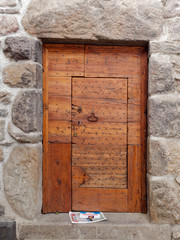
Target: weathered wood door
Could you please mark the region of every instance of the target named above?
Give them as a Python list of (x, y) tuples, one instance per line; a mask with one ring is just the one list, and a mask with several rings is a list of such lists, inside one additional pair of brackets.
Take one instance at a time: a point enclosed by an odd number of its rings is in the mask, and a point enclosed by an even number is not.
[(147, 55), (145, 49), (141, 47), (102, 46), (88, 45), (71, 45), (67, 44), (51, 45), (44, 45), (43, 56), (44, 77), (43, 82), (44, 115), (43, 138), (43, 212), (67, 212), (71, 210), (122, 212), (146, 212), (146, 205), (145, 175), (146, 169), (145, 165), (146, 143), (146, 103)]

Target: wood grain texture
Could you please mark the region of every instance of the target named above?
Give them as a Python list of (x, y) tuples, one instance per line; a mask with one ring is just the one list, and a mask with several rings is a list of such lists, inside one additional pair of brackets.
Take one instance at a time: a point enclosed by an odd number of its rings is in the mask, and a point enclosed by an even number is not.
[[(72, 121), (76, 122), (81, 121), (82, 125), (87, 119), (87, 117), (91, 116), (92, 111), (98, 119), (98, 122), (104, 123), (102, 122), (116, 123), (114, 122), (120, 123), (118, 122), (126, 123), (127, 121), (127, 100), (123, 100), (97, 99), (72, 97)], [(79, 109), (83, 110), (80, 113)]]
[(48, 106), (49, 112), (48, 116), (50, 121), (53, 120), (57, 120), (70, 121), (71, 119), (71, 97), (69, 96), (54, 96), (50, 95), (49, 98), (49, 102)]
[(74, 188), (72, 191), (72, 210), (79, 211), (79, 210), (86, 211), (95, 211), (114, 212), (126, 212), (128, 209), (128, 198), (127, 189), (108, 189), (78, 188)]
[(71, 143), (71, 121), (49, 121), (48, 132), (48, 141), (51, 142), (67, 143)]
[[(43, 80), (43, 209), (46, 207), (46, 204), (48, 200), (47, 188), (48, 184), (48, 159), (49, 161), (48, 156), (48, 80), (47, 75), (48, 69), (47, 71), (48, 63), (48, 50), (43, 45), (43, 65), (44, 69)], [(43, 213), (44, 211), (42, 209)]]
[(142, 186), (141, 179), (141, 153), (142, 147), (139, 145), (129, 145), (128, 148), (128, 211), (131, 212), (141, 212), (141, 184)]
[(71, 77), (48, 77), (48, 92), (49, 96), (71, 96)]
[(48, 68), (49, 74), (51, 77), (51, 72), (57, 72), (59, 73), (53, 76), (84, 76), (84, 45), (77, 45), (65, 44), (61, 44), (56, 48), (51, 48), (51, 46), (49, 46), (49, 57)]
[(141, 90), (142, 94), (141, 102), (142, 106), (141, 111), (142, 109), (141, 116), (141, 139), (142, 149), (141, 168), (141, 178), (142, 176), (141, 183), (142, 181), (141, 190), (142, 193), (141, 198), (141, 211), (142, 213), (146, 213), (147, 211), (147, 202), (146, 183), (146, 173), (147, 169), (146, 165), (147, 153), (147, 97), (148, 81), (147, 83), (148, 75), (148, 58), (146, 49), (143, 49), (141, 56), (141, 66), (142, 86)]
[(82, 124), (84, 125), (75, 125), (73, 122), (72, 131), (72, 143), (79, 144), (103, 145), (107, 145), (111, 144), (112, 145), (119, 146), (127, 144), (127, 123), (102, 123), (96, 122), (97, 123), (87, 121)]
[(49, 143), (51, 144), (48, 144), (48, 160), (49, 158), (48, 165), (48, 170), (45, 177), (49, 178), (48, 179), (48, 180), (44, 186), (44, 195), (46, 196), (43, 200), (43, 211), (44, 213), (51, 212), (67, 212), (71, 210), (71, 144), (70, 144)]
[[(43, 107), (44, 111), (43, 130), (43, 212), (67, 211), (71, 210), (71, 197), (69, 183), (59, 187), (61, 180), (58, 173), (67, 181), (67, 177), (71, 175), (69, 161), (71, 157), (71, 147), (66, 147), (72, 145), (72, 206), (73, 210), (132, 212), (146, 212), (146, 142), (147, 80), (147, 54), (145, 48), (137, 47), (105, 46), (58, 44), (45, 44), (43, 51)], [(90, 122), (86, 119), (93, 113), (98, 117), (98, 122)], [(57, 163), (57, 156), (62, 158), (61, 169)], [(57, 204), (61, 202), (61, 207)]]
[(76, 144), (72, 144), (72, 164), (73, 166), (77, 166), (90, 167), (88, 166), (95, 167), (102, 167), (115, 166), (119, 167), (126, 168), (127, 164), (127, 147), (126, 145), (122, 145), (117, 147), (116, 145), (88, 145), (82, 144), (84, 145)]
[(113, 100), (111, 99), (118, 100), (123, 100), (127, 101), (127, 79), (121, 78), (83, 78), (73, 77), (72, 82), (72, 88), (73, 95), (77, 96), (80, 98), (101, 99), (108, 99)]
[(131, 48), (116, 46), (98, 46), (88, 45), (86, 46), (85, 47), (85, 77), (123, 77), (136, 76), (141, 74), (140, 63), (140, 58), (138, 57), (139, 53), (142, 50), (139, 48)]
[(81, 168), (81, 172), (76, 172), (72, 167), (72, 188), (77, 187), (77, 183), (77, 178), (82, 178), (82, 176), (86, 176), (89, 178), (85, 180), (78, 186), (78, 187), (85, 188), (97, 188), (116, 189), (122, 189), (127, 188), (127, 171), (126, 166), (122, 167), (112, 166), (106, 166), (108, 167), (102, 166), (93, 167), (91, 166), (85, 167), (81, 165), (80, 170)]
[(139, 144), (140, 146), (141, 142), (141, 123), (135, 122), (129, 122), (128, 125), (128, 144), (135, 145)]

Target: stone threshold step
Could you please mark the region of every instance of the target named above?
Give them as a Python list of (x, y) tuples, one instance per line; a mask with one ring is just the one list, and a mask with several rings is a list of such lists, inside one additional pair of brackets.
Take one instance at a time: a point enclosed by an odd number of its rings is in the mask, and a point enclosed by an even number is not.
[(165, 224), (161, 225), (155, 224), (151, 224), (148, 219), (146, 215), (142, 214), (122, 213), (105, 213), (106, 218), (107, 216), (107, 221), (97, 223), (85, 224), (70, 224), (69, 214), (50, 214), (42, 215), (38, 218), (36, 222), (23, 223), (18, 225), (19, 233), (19, 239), (22, 240), (58, 240), (63, 239), (61, 240), (94, 239), (101, 239), (136, 240), (171, 240), (171, 229), (169, 225)]

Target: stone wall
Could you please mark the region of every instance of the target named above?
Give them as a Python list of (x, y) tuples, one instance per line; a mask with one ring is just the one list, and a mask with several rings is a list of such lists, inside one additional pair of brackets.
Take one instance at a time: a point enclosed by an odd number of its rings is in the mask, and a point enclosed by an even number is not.
[(0, 176), (0, 215), (4, 214), (8, 217), (21, 221), (21, 219), (33, 219), (41, 212), (42, 192), (41, 188), (42, 174), (42, 46), (41, 41), (29, 35), (25, 32), (21, 22), (22, 17), (25, 11), (28, 1), (8, 0), (1, 0), (0, 5), (0, 86)]
[(148, 112), (148, 171), (147, 175), (148, 185), (148, 212), (151, 222), (158, 223), (176, 224), (173, 228), (172, 239), (180, 239), (179, 231), (180, 217), (180, 4), (179, 0), (123, 0), (119, 1), (113, 0), (52, 0), (0, 0), (0, 82), (1, 86), (0, 91), (0, 195), (3, 212), (19, 221), (26, 219), (36, 219), (41, 210), (41, 196), (42, 113), (42, 103), (41, 99), (42, 89), (42, 50), (41, 40), (69, 42), (78, 42), (113, 43), (120, 44), (127, 43), (139, 45), (149, 43)]

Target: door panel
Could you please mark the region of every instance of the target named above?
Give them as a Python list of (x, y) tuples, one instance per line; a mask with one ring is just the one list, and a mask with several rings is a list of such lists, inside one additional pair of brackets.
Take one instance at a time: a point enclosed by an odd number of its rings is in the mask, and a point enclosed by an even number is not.
[(86, 211), (95, 211), (98, 209), (99, 211), (112, 212), (116, 212), (118, 211), (123, 212), (127, 212), (128, 210), (128, 193), (127, 189), (110, 189), (82, 188), (74, 188), (72, 191), (72, 209), (76, 209), (78, 212), (79, 210)]
[[(111, 188), (111, 197), (114, 198), (117, 193), (117, 189), (127, 189), (127, 79), (85, 78), (73, 78), (72, 83), (72, 149), (72, 210), (79, 210), (77, 207), (77, 201), (81, 203), (81, 209), (86, 209), (87, 207), (84, 195), (92, 194), (91, 197), (92, 202), (95, 202), (99, 193), (104, 200), (107, 197)], [(97, 211), (102, 207), (101, 201), (92, 208)], [(110, 204), (105, 207), (106, 211), (111, 211), (112, 207)], [(82, 150), (78, 152), (78, 158), (74, 158), (73, 154), (80, 149)], [(115, 211), (123, 211), (120, 205), (116, 207)], [(82, 191), (83, 195), (78, 195), (78, 200), (76, 197), (76, 192), (80, 192)], [(125, 154), (116, 154), (121, 152), (122, 148)], [(94, 164), (94, 155), (96, 160), (96, 164)], [(117, 92), (116, 86), (118, 86), (118, 90)], [(83, 154), (85, 150), (87, 154)]]

